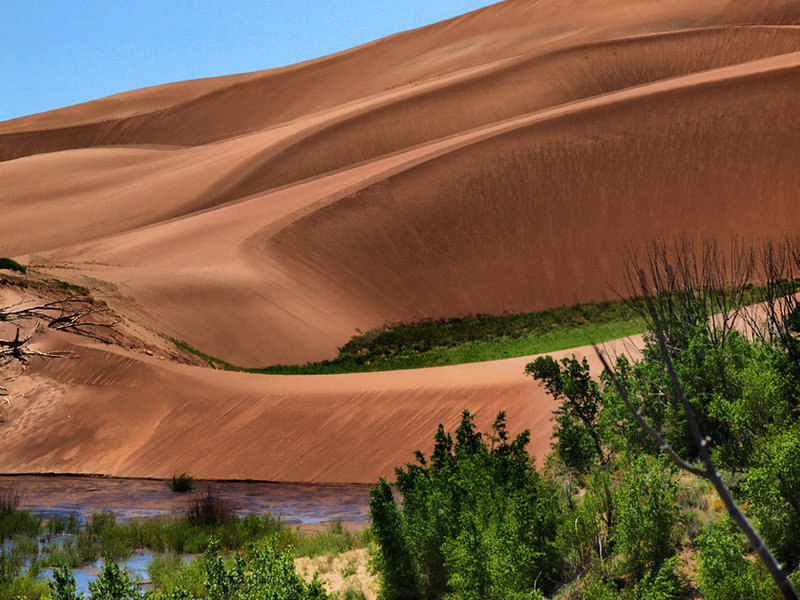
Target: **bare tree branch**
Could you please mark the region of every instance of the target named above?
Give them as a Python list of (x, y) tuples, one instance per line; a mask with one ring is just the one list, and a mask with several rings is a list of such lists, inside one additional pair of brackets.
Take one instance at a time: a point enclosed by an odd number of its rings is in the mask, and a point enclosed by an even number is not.
[(630, 400), (627, 390), (623, 387), (616, 374), (601, 351), (598, 346), (594, 345), (594, 349), (602, 363), (604, 368), (609, 375), (613, 384), (621, 397), (626, 407), (640, 425), (655, 441), (658, 445), (678, 467), (700, 477), (707, 478), (707, 472), (693, 466), (680, 457), (671, 447), (659, 432), (652, 427), (643, 417), (640, 410), (635, 408)]

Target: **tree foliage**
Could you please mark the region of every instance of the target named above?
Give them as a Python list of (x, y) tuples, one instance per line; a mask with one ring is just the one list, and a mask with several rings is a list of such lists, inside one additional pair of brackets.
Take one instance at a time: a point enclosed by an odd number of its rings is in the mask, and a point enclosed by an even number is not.
[(371, 515), (378, 548), (376, 567), (382, 579), (382, 598), (431, 599), (487, 599), (530, 598), (535, 589), (551, 590), (557, 579), (559, 562), (556, 540), (560, 514), (554, 487), (540, 476), (526, 450), (530, 438), (527, 430), (511, 440), (503, 412), (497, 417), (491, 437), (476, 431), (473, 416), (465, 411), (454, 439), (440, 426), (435, 437), (435, 445), (430, 462), (419, 452), (416, 463), (397, 470), (397, 489), (403, 500), (398, 504), (385, 480), (372, 492)]

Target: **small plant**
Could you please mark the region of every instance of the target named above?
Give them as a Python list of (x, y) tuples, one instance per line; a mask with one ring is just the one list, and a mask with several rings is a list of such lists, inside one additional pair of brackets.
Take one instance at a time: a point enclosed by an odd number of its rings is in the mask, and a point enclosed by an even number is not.
[(185, 472), (179, 474), (175, 473), (167, 484), (170, 490), (177, 493), (185, 493), (191, 491), (194, 486), (194, 478)]
[(138, 582), (126, 571), (120, 569), (116, 562), (110, 561), (106, 561), (98, 578), (89, 584), (90, 600), (139, 600), (142, 596), (139, 589)]
[(235, 512), (230, 503), (219, 497), (214, 495), (210, 487), (206, 489), (205, 493), (191, 500), (188, 507), (187, 514), (187, 518), (191, 524), (201, 526), (212, 527), (225, 524), (235, 516)]
[(18, 509), (20, 502), (20, 498), (16, 488), (12, 486), (4, 487), (6, 486), (0, 486), (0, 515), (4, 515), (16, 512)]
[(0, 269), (5, 269), (14, 271), (19, 272), (25, 274), (28, 268), (9, 258), (3, 257), (0, 260)]
[(361, 589), (350, 586), (341, 591), (336, 597), (341, 600), (365, 600), (368, 598)]
[(49, 582), (49, 586), (52, 593), (53, 600), (80, 600), (83, 596), (78, 593), (75, 579), (70, 568), (66, 566), (63, 566), (53, 570), (52, 578)]
[(352, 557), (346, 561), (341, 570), (341, 574), (344, 580), (355, 575), (358, 571), (358, 561)]

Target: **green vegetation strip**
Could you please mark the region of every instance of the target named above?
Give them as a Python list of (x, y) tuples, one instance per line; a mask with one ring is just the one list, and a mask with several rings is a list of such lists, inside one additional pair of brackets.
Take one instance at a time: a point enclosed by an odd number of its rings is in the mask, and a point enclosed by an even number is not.
[(448, 319), (426, 320), (409, 324), (393, 324), (355, 336), (341, 348), (336, 359), (299, 365), (274, 365), (261, 368), (243, 368), (206, 354), (181, 341), (173, 340), (178, 348), (201, 358), (214, 368), (264, 374), (291, 374), (304, 375), (399, 370), (478, 362), (539, 354), (596, 343), (640, 333), (647, 327), (630, 304), (621, 301), (581, 304), (536, 312), (496, 316), (478, 315)]

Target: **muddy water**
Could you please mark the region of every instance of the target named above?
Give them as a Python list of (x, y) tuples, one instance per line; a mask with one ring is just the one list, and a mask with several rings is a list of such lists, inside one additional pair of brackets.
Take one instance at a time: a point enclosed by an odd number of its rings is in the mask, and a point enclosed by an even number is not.
[(239, 514), (253, 513), (268, 513), (281, 518), (285, 523), (295, 525), (311, 525), (337, 519), (354, 524), (366, 522), (368, 513), (369, 487), (354, 485), (315, 485), (245, 482), (196, 482), (194, 490), (187, 494), (173, 493), (162, 480), (139, 480), (98, 477), (51, 476), (0, 476), (0, 487), (14, 486), (20, 498), (20, 509), (46, 514), (68, 515), (74, 513), (84, 517), (93, 512), (110, 509), (121, 520), (182, 513), (192, 497), (211, 489), (213, 494), (231, 503)]

